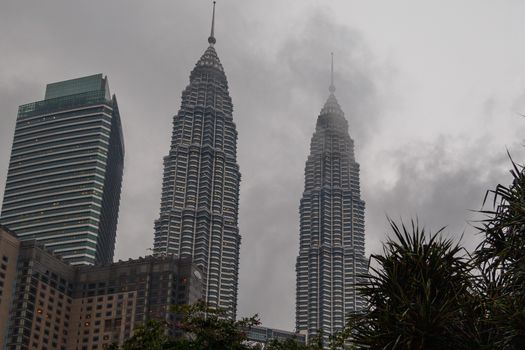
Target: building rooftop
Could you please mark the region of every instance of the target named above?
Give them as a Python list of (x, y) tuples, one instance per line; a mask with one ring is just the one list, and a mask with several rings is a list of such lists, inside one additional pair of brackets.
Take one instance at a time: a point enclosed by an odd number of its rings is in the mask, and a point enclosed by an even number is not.
[(58, 82), (53, 83), (46, 85), (45, 99), (43, 100), (30, 103), (19, 106), (18, 115), (20, 120), (37, 115), (58, 112), (56, 111), (71, 109), (80, 106), (86, 106), (104, 103), (109, 103), (111, 99), (108, 80), (103, 74), (97, 74), (89, 76)]
[(45, 95), (45, 100), (71, 95), (95, 91), (105, 91), (107, 100), (111, 99), (109, 90), (108, 79), (101, 74), (96, 74), (94, 75), (58, 82), (47, 84)]

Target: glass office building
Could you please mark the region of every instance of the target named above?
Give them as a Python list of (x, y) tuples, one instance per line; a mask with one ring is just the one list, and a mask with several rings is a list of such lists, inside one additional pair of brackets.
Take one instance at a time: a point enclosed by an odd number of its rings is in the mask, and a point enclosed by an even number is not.
[(124, 147), (119, 111), (115, 95), (111, 96), (107, 77), (100, 74), (46, 85), (45, 100), (23, 105), (19, 107), (0, 221), (22, 240), (35, 240), (73, 265), (111, 262), (113, 258), (123, 171)]

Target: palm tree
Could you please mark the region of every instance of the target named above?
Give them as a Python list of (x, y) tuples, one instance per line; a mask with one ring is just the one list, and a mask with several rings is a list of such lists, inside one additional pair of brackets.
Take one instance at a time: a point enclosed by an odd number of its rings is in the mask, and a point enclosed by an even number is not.
[(513, 182), (511, 186), (499, 185), (493, 190), (486, 193), (484, 204), (489, 194), (493, 195), (492, 210), (482, 211), (487, 217), (479, 229), (484, 238), (474, 254), (474, 259), (477, 267), (480, 272), (480, 283), (484, 293), (484, 305), (486, 309), (486, 316), (483, 320), (483, 334), (488, 342), (492, 344), (494, 349), (523, 349), (525, 345), (525, 176), (523, 166), (518, 165), (511, 159), (513, 166), (511, 173), (513, 177)]
[(384, 245), (382, 254), (372, 255), (370, 272), (360, 289), (367, 301), (367, 306), (363, 313), (350, 315), (342, 343), (351, 344), (358, 348), (377, 349), (441, 349), (476, 349), (481, 348), (478, 340), (476, 316), (479, 312), (477, 304), (469, 258), (464, 249), (450, 239), (446, 239), (441, 236), (443, 228), (434, 234), (428, 234), (413, 221), (409, 228), (403, 224), (399, 226), (390, 219), (390, 225), (394, 235)]

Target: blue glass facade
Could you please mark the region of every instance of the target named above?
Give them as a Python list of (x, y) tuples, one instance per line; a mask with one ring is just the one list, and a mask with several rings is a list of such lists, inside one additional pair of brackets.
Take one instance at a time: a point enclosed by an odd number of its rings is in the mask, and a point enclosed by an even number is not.
[(22, 240), (34, 240), (72, 264), (84, 264), (107, 263), (112, 261), (114, 249), (123, 171), (124, 148), (119, 111), (115, 96), (111, 97), (107, 78), (100, 74), (47, 85), (45, 100), (23, 105), (19, 108), (0, 221)]

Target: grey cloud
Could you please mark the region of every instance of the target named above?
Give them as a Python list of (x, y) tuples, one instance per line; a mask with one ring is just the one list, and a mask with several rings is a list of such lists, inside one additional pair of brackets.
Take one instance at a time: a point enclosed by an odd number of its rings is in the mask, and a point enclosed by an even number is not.
[[(296, 94), (303, 97), (309, 91), (324, 100), (328, 94), (330, 59), (330, 52), (334, 52), (334, 78), (336, 89), (335, 93), (342, 107), (349, 122), (351, 136), (358, 141), (361, 147), (366, 147), (366, 142), (371, 139), (370, 135), (378, 126), (378, 121), (384, 106), (384, 102), (380, 97), (381, 87), (386, 84), (393, 72), (390, 67), (376, 59), (365, 43), (360, 32), (336, 22), (333, 15), (329, 12), (318, 10), (304, 23), (304, 29), (300, 34), (290, 38), (285, 44), (280, 53), (280, 60), (286, 62), (289, 73), (289, 79), (286, 86), (300, 87)], [(321, 109), (317, 98), (309, 107), (309, 113)]]
[[(417, 218), (420, 224), (434, 232), (445, 226), (445, 234), (458, 240), (462, 237), (462, 243), (468, 250), (473, 250), (479, 242), (480, 237), (474, 227), (483, 216), (476, 212), (480, 210), (487, 190), (493, 189), (499, 183), (509, 186), (511, 179), (508, 171), (512, 165), (504, 149), (492, 151), (488, 148), (484, 138), (480, 137), (470, 144), (467, 138), (457, 138), (449, 136), (440, 136), (436, 141), (415, 143), (401, 146), (395, 150), (385, 152), (382, 158), (387, 159), (394, 166), (397, 180), (392, 185), (370, 187), (365, 184), (365, 189), (367, 204), (367, 224), (368, 252), (378, 252), (381, 243), (389, 231), (386, 215), (397, 221), (402, 220), (406, 222)], [(522, 160), (524, 150), (520, 144), (515, 143), (509, 146), (513, 154)]]

